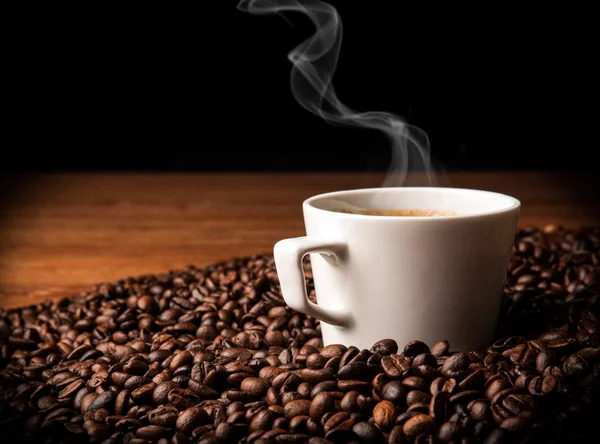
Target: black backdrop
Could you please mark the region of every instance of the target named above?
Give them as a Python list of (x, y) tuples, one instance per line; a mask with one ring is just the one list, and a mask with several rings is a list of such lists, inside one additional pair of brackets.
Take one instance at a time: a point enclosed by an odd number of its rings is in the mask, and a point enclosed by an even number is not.
[[(141, 2), (62, 7), (56, 4), (16, 11), (6, 17), (11, 30), (3, 69), (11, 79), (4, 84), (8, 113), (4, 147), (13, 155), (1, 164), (4, 170), (172, 169), (197, 170), (280, 170), (375, 169), (386, 167), (390, 151), (385, 138), (373, 131), (331, 126), (302, 108), (291, 95), (289, 79), (291, 66), (286, 54), (312, 32), (309, 20), (295, 13), (287, 16), (294, 26), (277, 16), (259, 17), (237, 11), (236, 2), (212, 0), (187, 4)], [(593, 12), (564, 4), (559, 7), (500, 1), (446, 2), (375, 0), (330, 1), (338, 8), (344, 27), (341, 55), (334, 83), (342, 101), (358, 111), (383, 110), (395, 113), (428, 132), (434, 159), (451, 169), (528, 168), (588, 168), (596, 143), (593, 131), (597, 72), (592, 71), (597, 53), (588, 25)]]

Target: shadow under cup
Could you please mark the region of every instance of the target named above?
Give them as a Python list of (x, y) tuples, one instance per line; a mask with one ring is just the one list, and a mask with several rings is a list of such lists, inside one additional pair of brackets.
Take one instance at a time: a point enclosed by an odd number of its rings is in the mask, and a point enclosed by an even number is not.
[[(493, 341), (498, 318), (508, 261), (516, 229), (520, 203), (510, 196), (486, 191), (449, 188), (410, 188), (406, 187), (353, 190), (323, 194), (308, 199), (302, 204), (307, 236), (278, 242), (275, 248), (275, 256), (284, 298), (291, 307), (320, 319), (324, 344), (340, 343), (368, 349), (377, 341), (386, 338), (395, 339), (401, 348), (410, 340), (422, 340), (430, 346), (440, 340), (449, 340), (453, 350), (467, 351), (484, 347)], [(369, 210), (414, 209), (456, 213), (447, 217), (415, 216), (382, 216), (338, 212), (339, 208)], [(310, 254), (317, 300), (317, 305), (307, 299), (302, 278), (301, 261), (306, 254)]]

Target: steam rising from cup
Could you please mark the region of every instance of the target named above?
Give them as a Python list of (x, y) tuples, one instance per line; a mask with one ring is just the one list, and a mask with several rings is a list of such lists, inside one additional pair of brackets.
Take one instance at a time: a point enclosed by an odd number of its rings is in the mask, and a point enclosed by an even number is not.
[(403, 184), (409, 171), (420, 171), (424, 172), (430, 185), (436, 185), (430, 158), (428, 137), (424, 131), (407, 123), (398, 116), (391, 113), (378, 111), (358, 112), (348, 107), (338, 99), (332, 81), (337, 65), (342, 39), (342, 23), (336, 9), (330, 4), (317, 0), (241, 0), (238, 5), (239, 10), (259, 15), (278, 14), (285, 12), (299, 12), (309, 17), (316, 29), (315, 33), (291, 51), (287, 56), (293, 65), (291, 73), (291, 90), (296, 100), (306, 109), (334, 125), (349, 125), (382, 131), (392, 143), (392, 159), (383, 186), (399, 186)]

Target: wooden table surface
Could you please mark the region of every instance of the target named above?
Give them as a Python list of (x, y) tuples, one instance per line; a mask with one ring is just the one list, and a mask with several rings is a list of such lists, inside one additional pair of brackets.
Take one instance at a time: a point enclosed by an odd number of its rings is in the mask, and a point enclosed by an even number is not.
[[(384, 174), (274, 173), (79, 173), (32, 175), (5, 178), (0, 220), (0, 307), (12, 307), (75, 294), (97, 283), (149, 273), (156, 273), (193, 264), (201, 266), (232, 257), (271, 252), (273, 244), (281, 238), (304, 235), (301, 207), (303, 199), (318, 193), (352, 188), (381, 186)], [(440, 185), (482, 189), (510, 194), (522, 201), (520, 226), (554, 224), (574, 227), (598, 225), (600, 194), (594, 177), (575, 173), (526, 172), (457, 172), (443, 178)], [(422, 184), (422, 176), (408, 182), (408, 185)]]

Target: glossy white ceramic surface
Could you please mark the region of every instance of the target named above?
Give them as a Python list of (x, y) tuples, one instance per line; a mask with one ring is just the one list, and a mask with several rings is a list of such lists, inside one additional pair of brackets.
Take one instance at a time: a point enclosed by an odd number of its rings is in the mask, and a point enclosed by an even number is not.
[[(427, 187), (421, 188), (398, 187), (341, 191), (311, 197), (302, 204), (307, 236), (279, 241), (275, 246), (274, 255), (284, 298), (291, 308), (321, 319), (324, 344), (340, 343), (368, 349), (379, 339), (394, 338), (401, 348), (410, 340), (418, 339), (432, 345), (439, 340), (448, 339), (452, 349), (465, 351), (486, 346), (492, 340), (498, 317), (507, 265), (516, 228), (520, 204), (518, 200), (506, 195), (478, 190)], [(335, 208), (396, 209), (430, 209), (456, 212), (457, 216), (437, 217), (375, 216), (334, 212)], [(317, 297), (317, 305), (307, 300), (301, 263), (305, 254), (310, 254)]]

